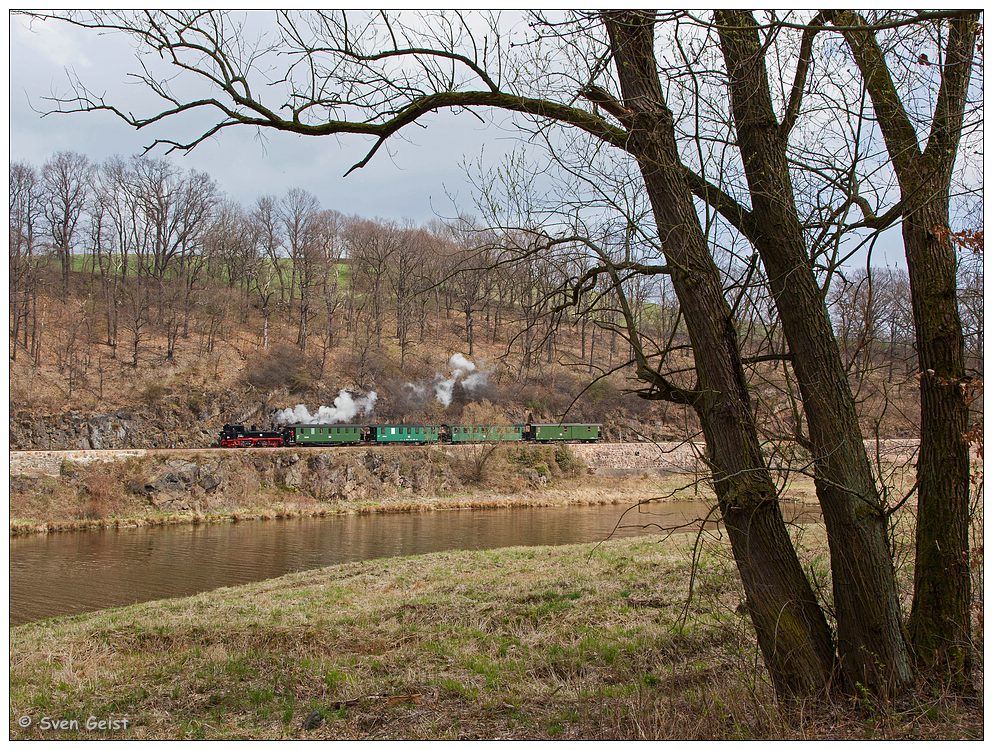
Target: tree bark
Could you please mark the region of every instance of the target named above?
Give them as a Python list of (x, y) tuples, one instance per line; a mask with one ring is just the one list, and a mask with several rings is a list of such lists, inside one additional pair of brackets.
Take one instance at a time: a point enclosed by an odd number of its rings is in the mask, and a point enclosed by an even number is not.
[(908, 628), (915, 653), (925, 669), (947, 674), (953, 682), (968, 689), (972, 665), (971, 604), (971, 582), (969, 566), (969, 520), (970, 465), (969, 446), (965, 438), (969, 422), (962, 328), (956, 301), (956, 257), (949, 237), (942, 231), (948, 227), (948, 189), (925, 183), (919, 191), (936, 197), (904, 217), (903, 232), (911, 284), (920, 374), (921, 404), (921, 441), (918, 468), (918, 507), (914, 596)]
[(754, 18), (746, 11), (719, 11), (715, 14), (726, 64), (733, 116), (751, 197), (753, 218), (750, 236), (763, 261), (789, 346), (809, 429), (815, 468), (815, 486), (826, 524), (832, 564), (839, 656), (846, 689), (861, 684), (884, 698), (909, 688), (913, 675), (901, 624), (901, 614), (887, 536), (887, 519), (864, 446), (853, 397), (827, 310), (808, 259), (788, 166), (786, 137), (775, 117), (762, 48)]
[(964, 437), (968, 424), (964, 343), (956, 290), (956, 253), (949, 234), (949, 197), (951, 177), (961, 136), (979, 14), (953, 18), (950, 24), (941, 81), (927, 144), (922, 153), (915, 128), (907, 114), (874, 34), (857, 13), (838, 10), (830, 19), (839, 25), (864, 80), (906, 205), (902, 229), (909, 272), (920, 376), (921, 402), (921, 441), (918, 473), (915, 584), (909, 631), (915, 656), (923, 668), (969, 691), (972, 662), (968, 529), (969, 523), (969, 446)]
[(710, 254), (679, 162), (672, 115), (664, 102), (654, 54), (654, 15), (649, 12), (611, 12), (604, 14), (625, 107), (632, 113), (630, 131), (631, 151), (638, 161), (668, 261), (676, 267), (672, 280), (687, 322), (695, 359), (699, 393), (693, 404), (703, 426), (718, 499), (746, 594), (747, 605), (769, 673), (778, 693), (783, 696), (813, 696), (825, 690), (833, 671), (833, 646), (829, 629), (795, 553), (782, 518), (775, 487), (761, 454), (740, 357), (737, 333), (720, 282), (719, 272)]

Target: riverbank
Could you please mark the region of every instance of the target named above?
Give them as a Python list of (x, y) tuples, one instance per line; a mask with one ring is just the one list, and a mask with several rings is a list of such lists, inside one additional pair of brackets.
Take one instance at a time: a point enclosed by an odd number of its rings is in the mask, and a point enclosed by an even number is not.
[[(462, 509), (544, 507), (575, 504), (596, 505), (713, 498), (691, 444), (664, 448), (647, 444), (608, 444), (584, 446), (559, 445), (402, 447), (316, 449), (90, 452), (14, 456), (10, 482), (9, 530), (12, 536), (55, 532), (353, 514), (419, 512)], [(816, 503), (811, 480), (794, 472), (782, 493), (784, 503)], [(896, 469), (891, 481), (898, 487), (905, 484), (906, 469)]]
[[(612, 541), (602, 544), (454, 552), (346, 564), (174, 600), (165, 600), (11, 628), (10, 738), (109, 737), (118, 738), (507, 739), (981, 738), (983, 707), (936, 700), (901, 711), (871, 705), (787, 708), (777, 705), (760, 665), (729, 548), (718, 536), (704, 535), (692, 601), (685, 600), (694, 534)], [(803, 560), (823, 573), (825, 542), (821, 528), (795, 527)], [(85, 731), (89, 717), (128, 723), (126, 728)], [(44, 729), (43, 717), (79, 722), (80, 729)], [(16, 722), (22, 715), (32, 721), (25, 729)]]
[(631, 504), (657, 497), (684, 497), (708, 493), (706, 487), (693, 476), (678, 476), (653, 470), (611, 469), (613, 476), (595, 472), (577, 455), (579, 446), (498, 446), (402, 447), (302, 450), (128, 452), (119, 455), (83, 452), (54, 457), (18, 456), (11, 478), (10, 535), (65, 531), (376, 513), (427, 512), (440, 510), (555, 506), (571, 504)]
[[(117, 514), (102, 518), (66, 518), (49, 520), (14, 518), (10, 520), (10, 536), (17, 536), (64, 532), (222, 523), (347, 515), (362, 515), (521, 508), (559, 507), (574, 505), (627, 505), (660, 503), (673, 500), (699, 499), (715, 501), (714, 495), (691, 477), (679, 475), (663, 478), (594, 478), (562, 482), (554, 487), (509, 494), (482, 491), (443, 497), (390, 496), (349, 502), (319, 503), (305, 497), (293, 501), (260, 494), (257, 504), (204, 513), (192, 511), (139, 514)], [(796, 497), (795, 502), (809, 502), (813, 495), (801, 489), (802, 500)]]

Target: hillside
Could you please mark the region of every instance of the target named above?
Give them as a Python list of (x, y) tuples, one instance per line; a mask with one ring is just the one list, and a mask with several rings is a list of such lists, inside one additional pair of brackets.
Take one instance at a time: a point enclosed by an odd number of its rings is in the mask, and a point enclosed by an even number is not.
[[(648, 401), (626, 392), (639, 387), (630, 365), (594, 382), (598, 375), (619, 367), (628, 357), (628, 343), (616, 332), (563, 320), (553, 331), (518, 305), (493, 299), (473, 314), (472, 356), (468, 356), (467, 318), (451, 295), (435, 293), (416, 307), (417, 316), (401, 348), (395, 306), (382, 304), (375, 319), (369, 291), (351, 286), (349, 267), (339, 266), (336, 310), (329, 316), (314, 314), (304, 348), (299, 346), (300, 300), (264, 311), (243, 289), (206, 282), (178, 306), (178, 279), (147, 286), (145, 320), (128, 328), (126, 316), (131, 299), (124, 293), (118, 303), (116, 346), (110, 342), (102, 277), (77, 259), (68, 297), (59, 296), (56, 268), (43, 269), (36, 302), (37, 321), (11, 361), (11, 449), (198, 447), (209, 445), (223, 423), (273, 424), (282, 409), (295, 409), (292, 421), (332, 411), (338, 421), (455, 423), (461, 419), (602, 421), (607, 440), (674, 440), (693, 436), (698, 428), (692, 411), (661, 401)], [(915, 382), (863, 380), (861, 393), (867, 435), (879, 429), (883, 437), (911, 436), (917, 411)], [(753, 371), (756, 406), (771, 434), (784, 429), (790, 409), (779, 368), (761, 365)], [(669, 368), (687, 370), (692, 361), (670, 354)]]
[[(260, 344), (261, 314), (251, 307), (234, 314), (224, 309), (225, 298), (237, 296), (225, 290), (212, 289), (209, 301), (192, 307), (188, 329), (177, 336), (172, 357), (167, 358), (167, 333), (151, 322), (140, 343), (137, 366), (133, 366), (123, 341), (115, 348), (106, 343), (93, 303), (96, 278), (91, 274), (75, 273), (72, 298), (64, 302), (43, 294), (38, 303), (42, 344), (37, 363), (23, 352), (11, 364), (11, 444), (14, 449), (77, 447), (194, 447), (206, 445), (224, 422), (271, 424), (276, 411), (301, 404), (316, 414), (321, 405), (331, 406), (343, 388), (357, 395), (378, 394), (373, 412), (357, 414), (356, 421), (457, 422), (468, 403), (489, 401), (509, 419), (556, 419), (588, 382), (588, 372), (563, 364), (573, 359), (568, 336), (561, 336), (554, 362), (537, 361), (532, 371), (524, 374), (509, 364), (506, 352), (512, 322), (501, 323), (495, 336), (476, 342), (471, 362), (478, 367), (470, 388), (463, 387), (460, 377), (450, 386), (451, 404), (441, 404), (437, 391), (453, 379), (451, 356), (466, 351), (463, 326), (455, 315), (435, 312), (427, 316), (423, 340), (411, 342), (402, 368), (396, 340), (384, 334), (378, 343), (372, 331), (347, 331), (330, 342), (311, 341), (305, 352), (296, 346), (294, 326), (283, 315), (270, 318), (268, 349)], [(568, 419), (605, 421), (612, 437), (632, 437), (649, 428), (651, 437), (676, 437), (685, 433), (681, 416), (661, 404), (621, 395), (624, 379), (617, 376), (592, 388), (569, 412)]]

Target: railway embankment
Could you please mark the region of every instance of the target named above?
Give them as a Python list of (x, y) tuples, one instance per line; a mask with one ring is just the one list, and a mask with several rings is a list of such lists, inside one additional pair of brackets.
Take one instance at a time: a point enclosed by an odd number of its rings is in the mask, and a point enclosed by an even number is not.
[[(706, 475), (701, 445), (685, 443), (606, 443), (581, 445), (425, 446), (384, 446), (323, 448), (158, 450), (152, 449), (112, 450), (28, 451), (10, 453), (10, 529), (12, 534), (133, 526), (352, 513), (409, 512), (472, 508), (621, 503), (684, 498), (710, 494), (705, 482), (698, 481)], [(889, 441), (880, 448), (888, 463), (898, 463), (913, 454), (914, 445), (906, 441)], [(789, 493), (802, 503), (814, 497), (801, 479)]]
[[(570, 444), (567, 448), (593, 473), (599, 475), (619, 475), (643, 472), (672, 473), (700, 473), (706, 470), (702, 443), (683, 441), (666, 442), (641, 442)], [(205, 459), (214, 456), (230, 456), (234, 449), (207, 448), (199, 449), (135, 449), (98, 450), (87, 449), (10, 451), (9, 456), (10, 476), (15, 477), (59, 477), (67, 466), (78, 467), (165, 457)], [(354, 447), (332, 448), (289, 448), (241, 449), (234, 452), (245, 455), (270, 457), (276, 465), (287, 455), (343, 455), (367, 449)], [(912, 439), (888, 439), (879, 442), (867, 441), (867, 448), (873, 456), (878, 449), (882, 460), (894, 461), (913, 457), (919, 441)], [(475, 455), (479, 446), (444, 445), (429, 447), (450, 455)], [(404, 445), (397, 450), (411, 450)]]
[[(646, 459), (640, 472), (629, 457), (632, 476), (624, 480), (597, 474), (594, 465), (606, 463), (586, 446), (520, 444), (500, 446), (382, 446), (331, 448), (75, 451), (14, 452), (10, 454), (10, 526), (13, 534), (137, 525), (163, 524), (352, 513), (423, 511), (446, 509), (621, 502), (629, 502), (638, 487), (652, 495), (660, 481)], [(655, 487), (643, 487), (642, 474), (656, 475)]]

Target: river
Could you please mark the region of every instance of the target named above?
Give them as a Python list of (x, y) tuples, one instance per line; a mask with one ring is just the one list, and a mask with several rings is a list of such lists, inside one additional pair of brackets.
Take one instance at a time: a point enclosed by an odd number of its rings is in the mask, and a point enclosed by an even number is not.
[(629, 511), (621, 520), (624, 505), (452, 511), (427, 513), (354, 515), (284, 520), (59, 533), (10, 538), (10, 625), (15, 625), (44, 618), (77, 613), (157, 599), (190, 595), (219, 587), (232, 586), (344, 562), (452, 550), (593, 542), (605, 539), (659, 533), (660, 528), (691, 524), (709, 514), (703, 502), (668, 502)]

